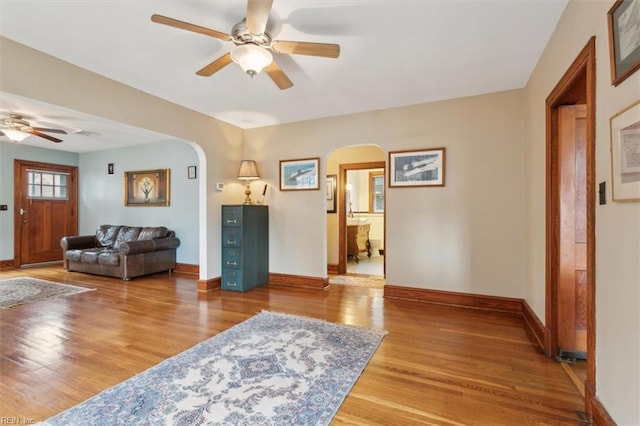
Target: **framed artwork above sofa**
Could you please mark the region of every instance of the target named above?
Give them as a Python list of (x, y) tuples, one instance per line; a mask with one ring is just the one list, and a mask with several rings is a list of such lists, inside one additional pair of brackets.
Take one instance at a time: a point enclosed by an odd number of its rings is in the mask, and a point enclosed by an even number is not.
[(155, 169), (157, 170), (135, 171), (125, 172), (124, 192), (125, 196), (124, 202), (126, 206), (169, 206), (170, 202), (170, 169)]

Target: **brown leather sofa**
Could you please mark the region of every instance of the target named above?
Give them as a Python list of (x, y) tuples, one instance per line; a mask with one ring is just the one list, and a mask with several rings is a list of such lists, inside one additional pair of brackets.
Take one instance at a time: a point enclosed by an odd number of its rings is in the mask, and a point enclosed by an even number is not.
[(117, 225), (100, 225), (95, 235), (69, 236), (63, 237), (61, 241), (64, 257), (64, 266), (66, 270), (121, 278), (126, 281), (138, 276), (167, 271), (172, 272), (176, 265), (176, 250), (181, 241), (175, 237), (175, 233), (164, 227), (136, 227)]

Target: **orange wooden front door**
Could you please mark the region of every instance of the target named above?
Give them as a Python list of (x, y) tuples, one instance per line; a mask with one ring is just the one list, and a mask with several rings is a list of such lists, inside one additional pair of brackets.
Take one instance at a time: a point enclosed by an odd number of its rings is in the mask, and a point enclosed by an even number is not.
[(15, 160), (14, 171), (15, 193), (15, 223), (14, 228), (16, 265), (21, 265), (62, 260), (63, 256), (60, 241), (62, 237), (70, 235), (77, 235), (77, 168), (70, 166)]
[(558, 340), (560, 355), (582, 358), (586, 357), (587, 345), (587, 216), (586, 147), (586, 105), (573, 105), (558, 107), (558, 125), (560, 172), (560, 265), (558, 281)]

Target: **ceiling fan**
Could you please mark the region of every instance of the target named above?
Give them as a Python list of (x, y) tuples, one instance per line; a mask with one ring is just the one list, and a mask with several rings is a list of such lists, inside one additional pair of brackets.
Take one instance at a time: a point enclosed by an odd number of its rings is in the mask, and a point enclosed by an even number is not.
[(202, 34), (223, 40), (232, 42), (236, 45), (231, 51), (223, 55), (196, 72), (197, 75), (209, 77), (232, 62), (238, 63), (248, 75), (252, 77), (259, 73), (263, 68), (276, 85), (282, 90), (292, 87), (293, 83), (273, 59), (271, 52), (287, 54), (295, 54), (334, 58), (338, 58), (340, 53), (340, 46), (336, 44), (273, 40), (265, 30), (271, 9), (273, 0), (248, 0), (246, 19), (234, 25), (230, 34), (192, 24), (157, 14), (152, 15), (151, 20), (154, 22)]
[(29, 122), (25, 120), (23, 116), (18, 114), (10, 114), (8, 118), (1, 119), (0, 124), (0, 136), (4, 135), (14, 142), (20, 142), (30, 135), (41, 137), (50, 141), (57, 143), (63, 142), (62, 140), (44, 133), (42, 132), (63, 134), (67, 134), (67, 132), (61, 129), (57, 129), (37, 127), (32, 127)]

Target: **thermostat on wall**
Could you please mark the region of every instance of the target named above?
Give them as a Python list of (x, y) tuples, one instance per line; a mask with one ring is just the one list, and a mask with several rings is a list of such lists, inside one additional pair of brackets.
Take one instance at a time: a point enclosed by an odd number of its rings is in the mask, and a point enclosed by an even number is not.
[(225, 184), (221, 182), (217, 182), (219, 183), (216, 183), (216, 189), (219, 191), (223, 191), (225, 188)]

